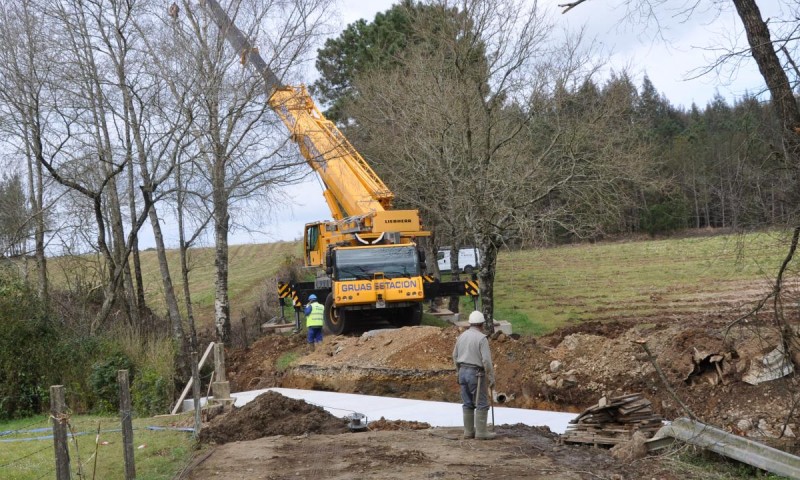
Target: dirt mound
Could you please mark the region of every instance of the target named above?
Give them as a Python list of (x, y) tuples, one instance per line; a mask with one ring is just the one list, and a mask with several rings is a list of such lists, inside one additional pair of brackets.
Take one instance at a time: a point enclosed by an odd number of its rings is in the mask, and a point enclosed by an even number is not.
[(214, 418), (208, 427), (203, 428), (200, 433), (200, 441), (222, 444), (234, 441), (254, 440), (265, 436), (286, 435), (301, 435), (309, 433), (322, 434), (337, 434), (349, 431), (346, 420), (337, 418), (333, 416), (320, 407), (311, 405), (301, 400), (292, 399), (271, 391), (261, 395), (241, 408), (236, 408), (224, 415)]
[(277, 334), (271, 333), (254, 342), (249, 348), (232, 350), (226, 354), (227, 379), (231, 384), (232, 391), (245, 391), (280, 386), (285, 371), (279, 363), (283, 359), (291, 360), (292, 356), (303, 356), (306, 345), (306, 336), (302, 334), (288, 335)]
[(399, 420), (386, 420), (383, 416), (378, 420), (369, 422), (368, 427), (369, 429), (374, 431), (383, 430), (387, 431), (406, 430), (422, 430), (431, 428), (430, 424), (423, 422)]

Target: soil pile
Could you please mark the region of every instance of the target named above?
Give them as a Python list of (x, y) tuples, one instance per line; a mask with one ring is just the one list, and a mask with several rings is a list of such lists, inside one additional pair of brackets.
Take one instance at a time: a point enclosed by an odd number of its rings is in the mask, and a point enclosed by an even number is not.
[(322, 434), (335, 434), (348, 432), (347, 421), (333, 416), (320, 407), (311, 405), (301, 400), (292, 399), (275, 392), (266, 392), (240, 408), (235, 408), (228, 413), (214, 418), (207, 427), (203, 428), (200, 433), (200, 441), (222, 444), (234, 441), (254, 440), (265, 436), (286, 435), (301, 435), (309, 433)]
[(399, 420), (386, 420), (383, 416), (378, 420), (369, 422), (368, 426), (369, 430), (375, 431), (382, 430), (386, 431), (407, 430), (423, 430), (431, 428), (430, 424), (423, 422)]

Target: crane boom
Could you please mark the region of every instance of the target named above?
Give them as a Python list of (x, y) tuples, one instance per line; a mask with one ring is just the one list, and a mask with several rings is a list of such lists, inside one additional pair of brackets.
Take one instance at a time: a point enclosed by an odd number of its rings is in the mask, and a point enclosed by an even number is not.
[[(391, 210), (394, 195), (391, 191), (333, 123), (325, 118), (303, 86), (298, 87), (283, 85), (261, 56), (258, 51), (231, 20), (216, 0), (203, 0), (202, 2), (229, 43), (264, 79), (269, 105), (278, 115), (289, 131), (292, 139), (299, 147), (302, 155), (319, 176), (325, 187), (324, 195), (334, 220), (346, 222), (343, 232), (379, 233), (398, 231), (398, 226), (403, 226), (400, 230), (410, 235), (424, 236), (429, 234), (421, 229), (417, 210), (394, 211), (392, 215), (387, 216), (380, 213)], [(356, 220), (347, 222), (351, 218)]]
[(290, 296), (295, 307), (297, 326), (303, 301), (312, 293), (325, 300), (324, 325), (329, 332), (337, 334), (345, 332), (358, 320), (378, 317), (399, 325), (419, 325), (422, 317), (422, 302), (428, 297), (458, 294), (477, 295), (477, 286), (468, 282), (433, 282), (431, 278), (422, 274), (425, 268), (424, 253), (415, 245), (416, 238), (431, 235), (421, 227), (418, 210), (396, 210), (391, 207), (394, 195), (335, 125), (325, 117), (317, 107), (304, 86), (288, 86), (283, 84), (246, 37), (234, 24), (216, 0), (200, 0), (231, 46), (241, 57), (243, 64), (249, 63), (264, 80), (269, 105), (281, 119), (306, 161), (318, 175), (325, 187), (324, 196), (334, 220), (306, 224), (304, 236), (304, 261), (307, 266), (324, 267), (326, 272), (314, 281), (279, 286), (281, 301)]

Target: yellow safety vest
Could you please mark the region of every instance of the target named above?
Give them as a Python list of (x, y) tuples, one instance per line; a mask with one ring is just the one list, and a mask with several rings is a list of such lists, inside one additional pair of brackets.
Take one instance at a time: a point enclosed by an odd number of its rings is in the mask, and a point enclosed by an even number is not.
[(324, 310), (324, 306), (316, 302), (311, 304), (311, 312), (306, 318), (306, 327), (323, 327)]

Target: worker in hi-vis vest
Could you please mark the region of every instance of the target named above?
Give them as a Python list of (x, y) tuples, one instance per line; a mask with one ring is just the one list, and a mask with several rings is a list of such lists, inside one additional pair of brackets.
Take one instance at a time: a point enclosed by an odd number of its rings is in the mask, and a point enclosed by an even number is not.
[(311, 294), (308, 298), (309, 302), (305, 307), (304, 311), (306, 318), (306, 326), (308, 331), (307, 338), (312, 350), (314, 350), (316, 343), (321, 343), (323, 339), (323, 328), (324, 306), (317, 302), (317, 298), (315, 294)]

